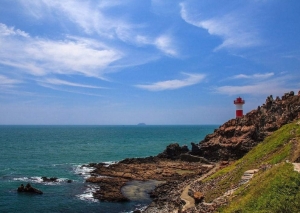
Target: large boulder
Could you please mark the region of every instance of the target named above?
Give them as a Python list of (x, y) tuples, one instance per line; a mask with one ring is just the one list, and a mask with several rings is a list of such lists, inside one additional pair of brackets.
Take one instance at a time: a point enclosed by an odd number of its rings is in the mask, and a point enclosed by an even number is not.
[(178, 143), (175, 143), (168, 145), (164, 151), (157, 156), (157, 157), (161, 158), (165, 158), (175, 160), (180, 158), (180, 155), (185, 153), (189, 152), (189, 150), (187, 146), (185, 145), (181, 147), (180, 147)]

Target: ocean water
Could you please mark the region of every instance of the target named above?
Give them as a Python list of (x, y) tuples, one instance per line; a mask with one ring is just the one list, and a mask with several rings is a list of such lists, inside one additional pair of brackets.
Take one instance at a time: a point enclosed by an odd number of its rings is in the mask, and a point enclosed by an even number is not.
[[(126, 158), (154, 156), (163, 151), (168, 144), (176, 142), (190, 147), (191, 142), (198, 142), (215, 129), (217, 125), (198, 125), (196, 126), (0, 126), (0, 212), (59, 212), (68, 213), (85, 212), (110, 213), (129, 212), (147, 205), (151, 202), (150, 198), (135, 201), (122, 203), (100, 202), (92, 198), (92, 192), (96, 187), (85, 182), (89, 169), (81, 166), (93, 162), (103, 162), (112, 163)], [(29, 183), (34, 187), (43, 191), (44, 195), (37, 195), (17, 193), (17, 188), (21, 183), (25, 184)], [(41, 180), (43, 176), (60, 178), (54, 183), (46, 183)], [(67, 180), (73, 180), (69, 184)]]

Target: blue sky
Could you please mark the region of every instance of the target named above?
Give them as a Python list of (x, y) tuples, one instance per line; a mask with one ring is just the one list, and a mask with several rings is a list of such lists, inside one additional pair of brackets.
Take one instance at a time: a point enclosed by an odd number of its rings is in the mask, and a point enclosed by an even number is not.
[(247, 101), (243, 108), (245, 113), (264, 103), (267, 95), (280, 96), (287, 92), (300, 90), (300, 1), (296, 0), (283, 1), (279, 0), (165, 0), (50, 0), (1, 0), (0, 7), (0, 124), (136, 124), (142, 122), (149, 124), (221, 124), (235, 116), (234, 98), (241, 96)]

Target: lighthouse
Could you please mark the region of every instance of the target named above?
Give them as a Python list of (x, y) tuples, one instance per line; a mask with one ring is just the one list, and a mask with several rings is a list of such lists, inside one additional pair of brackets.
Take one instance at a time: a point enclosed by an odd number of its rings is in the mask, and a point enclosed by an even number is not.
[(234, 99), (234, 103), (236, 106), (236, 118), (241, 118), (243, 115), (243, 104), (245, 103), (245, 99), (244, 101), (241, 97), (238, 97), (235, 101)]

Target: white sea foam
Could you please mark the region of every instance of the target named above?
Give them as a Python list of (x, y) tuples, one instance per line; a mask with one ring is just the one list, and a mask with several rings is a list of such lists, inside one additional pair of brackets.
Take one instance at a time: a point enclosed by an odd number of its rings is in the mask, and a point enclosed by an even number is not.
[(108, 162), (103, 162), (105, 165), (107, 167), (114, 164), (118, 163), (118, 161), (106, 161)]
[(17, 178), (13, 178), (14, 181), (26, 182), (27, 184), (27, 182), (34, 183), (40, 183), (46, 185), (58, 185), (64, 183), (65, 183), (69, 180), (66, 178), (57, 178), (55, 182), (49, 181), (51, 182), (44, 182), (42, 178), (43, 177), (19, 177)]
[(98, 202), (98, 200), (93, 197), (93, 193), (100, 189), (100, 187), (96, 185), (88, 185), (84, 192), (82, 194), (78, 195), (75, 196), (77, 197), (81, 200), (92, 202)]
[(77, 165), (76, 167), (75, 165), (74, 172), (77, 174), (81, 175), (86, 179), (90, 176), (90, 172), (91, 172), (96, 168), (81, 165)]
[(123, 211), (119, 213), (132, 213), (136, 210), (145, 211), (148, 206), (143, 206), (139, 204), (138, 203), (135, 207), (137, 208), (133, 211), (125, 212)]
[[(85, 177), (85, 179), (89, 177), (91, 172), (96, 169), (93, 167), (88, 166), (84, 165), (76, 165), (75, 164), (74, 169), (75, 174), (77, 174), (81, 175)], [(101, 163), (106, 164), (103, 166), (107, 166), (107, 167), (114, 164), (118, 163), (118, 161), (108, 161), (104, 162)]]

